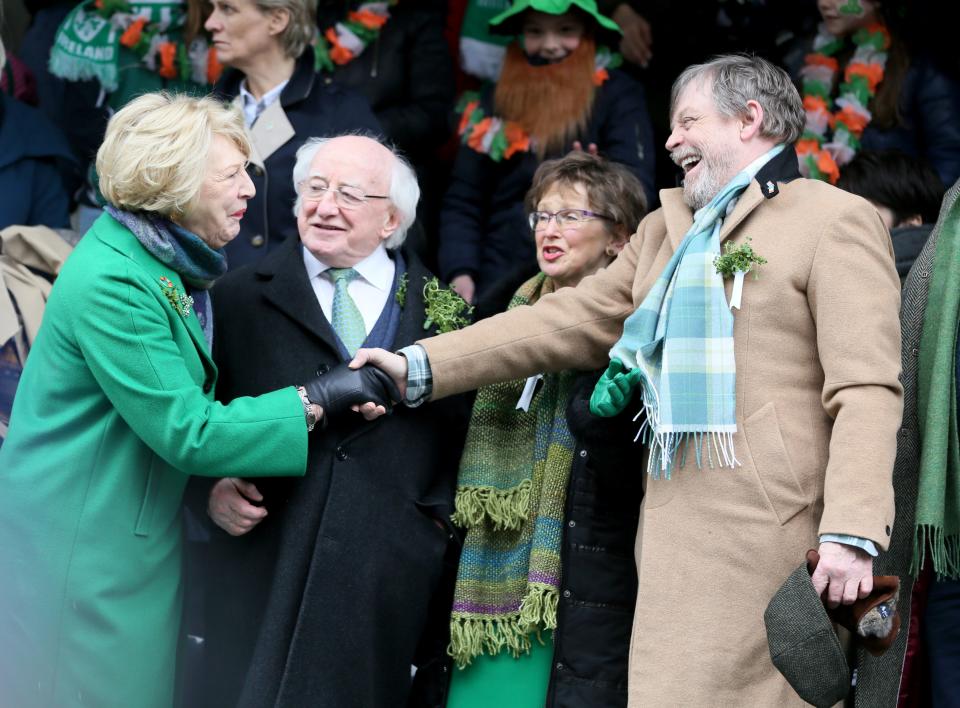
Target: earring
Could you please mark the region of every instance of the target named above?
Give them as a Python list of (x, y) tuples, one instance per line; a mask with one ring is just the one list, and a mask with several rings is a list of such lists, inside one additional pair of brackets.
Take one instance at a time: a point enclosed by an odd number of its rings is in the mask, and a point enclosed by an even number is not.
[(613, 256), (617, 255), (617, 250), (611, 247), (607, 247), (605, 250), (606, 255), (611, 256)]

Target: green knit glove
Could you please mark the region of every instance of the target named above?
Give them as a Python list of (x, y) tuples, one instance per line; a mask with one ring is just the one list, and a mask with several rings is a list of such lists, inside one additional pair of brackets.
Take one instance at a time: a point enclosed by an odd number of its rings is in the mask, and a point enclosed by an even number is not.
[(612, 358), (607, 369), (598, 381), (595, 387), (590, 400), (590, 411), (595, 415), (603, 417), (612, 417), (624, 410), (632, 398), (634, 389), (640, 381), (641, 375), (639, 368), (626, 370), (619, 358)]

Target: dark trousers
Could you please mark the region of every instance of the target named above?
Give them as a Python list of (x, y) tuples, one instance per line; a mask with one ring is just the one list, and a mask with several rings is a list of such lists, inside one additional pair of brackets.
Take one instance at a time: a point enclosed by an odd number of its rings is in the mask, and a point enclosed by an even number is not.
[(928, 601), (924, 622), (926, 647), (929, 661), (931, 684), (931, 705), (935, 708), (960, 708), (960, 580), (933, 581), (930, 586)]

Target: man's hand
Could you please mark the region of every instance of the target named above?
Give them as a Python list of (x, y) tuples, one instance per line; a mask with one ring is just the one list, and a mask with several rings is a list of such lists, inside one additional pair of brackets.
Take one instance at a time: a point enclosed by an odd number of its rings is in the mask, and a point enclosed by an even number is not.
[(468, 303), (473, 305), (476, 289), (474, 279), (468, 274), (462, 274), (453, 278), (450, 283), (450, 287)]
[(590, 403), (590, 410), (593, 415), (604, 417), (613, 417), (625, 409), (632, 399), (634, 390), (641, 378), (639, 369), (626, 370), (619, 358), (612, 358), (607, 369), (598, 381), (591, 396)]
[(831, 542), (823, 542), (819, 547), (820, 561), (811, 577), (813, 585), (818, 594), (822, 596), (826, 590), (827, 607), (834, 608), (842, 604), (853, 604), (856, 600), (867, 597), (873, 589), (873, 559), (867, 552), (857, 547)]
[(366, 420), (371, 420), (389, 410), (394, 402), (402, 400), (402, 395), (387, 373), (374, 367), (360, 368), (341, 365), (303, 385), (311, 402), (321, 406), (325, 416), (336, 418), (350, 410), (359, 410), (363, 412), (362, 404), (370, 404), (369, 408), (378, 414), (371, 417), (364, 413)]
[(627, 3), (623, 2), (616, 7), (611, 15), (612, 19), (619, 25), (623, 33), (620, 45), (620, 50), (625, 60), (646, 69), (652, 57), (652, 32), (651, 27), (647, 20), (630, 7)]
[(263, 498), (254, 484), (235, 478), (225, 478), (218, 481), (212, 488), (209, 496), (207, 513), (216, 524), (232, 536), (240, 536), (250, 531), (266, 517), (268, 513), (266, 509), (250, 503), (250, 500), (261, 502)]
[[(406, 393), (408, 368), (406, 358), (382, 349), (360, 349), (349, 364), (350, 368), (356, 369), (367, 365), (375, 367), (384, 372), (390, 377), (400, 396), (398, 402), (403, 399)], [(362, 414), (366, 420), (373, 420), (386, 412), (383, 407), (373, 402), (368, 402), (353, 408)]]

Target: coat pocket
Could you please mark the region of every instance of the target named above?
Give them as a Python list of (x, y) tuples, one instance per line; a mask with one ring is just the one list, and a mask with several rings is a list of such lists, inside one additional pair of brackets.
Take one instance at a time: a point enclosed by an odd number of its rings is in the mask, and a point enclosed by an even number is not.
[(781, 525), (784, 524), (809, 505), (810, 501), (796, 478), (784, 445), (774, 403), (769, 402), (744, 421), (744, 432), (749, 450), (759, 482)]

